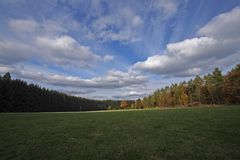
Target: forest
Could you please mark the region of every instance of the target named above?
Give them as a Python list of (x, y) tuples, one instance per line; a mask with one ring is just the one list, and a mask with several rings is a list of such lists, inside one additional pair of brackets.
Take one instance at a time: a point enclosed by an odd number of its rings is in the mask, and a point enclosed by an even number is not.
[[(35, 84), (29, 84), (25, 81), (18, 79), (12, 79), (9, 72), (4, 75), (5, 76), (0, 76), (0, 112), (47, 112), (78, 111), (84, 111), (103, 110), (110, 109), (108, 108), (115, 109), (119, 109), (121, 101), (114, 100), (93, 100), (80, 97), (72, 96), (53, 90), (46, 89)], [(129, 104), (133, 103), (135, 101), (125, 101)]]
[(147, 96), (142, 99), (132, 100), (93, 100), (80, 97), (72, 96), (53, 90), (46, 89), (35, 84), (29, 84), (25, 81), (18, 79), (12, 79), (9, 72), (2, 76), (0, 76), (0, 112), (39, 112), (84, 111), (98, 110), (115, 109), (128, 109), (126, 108), (138, 109), (158, 107), (167, 107), (184, 106), (188, 107), (195, 106), (202, 104), (240, 104), (240, 64), (239, 64), (225, 75), (222, 75), (221, 70), (217, 68), (211, 73), (208, 74), (203, 77), (197, 75), (194, 79), (191, 79), (187, 82), (182, 82), (178, 84), (173, 84), (162, 89), (158, 89), (153, 93)]
[(157, 89), (154, 93), (142, 99), (138, 99), (135, 103), (136, 108), (168, 107), (181, 106), (196, 106), (202, 104), (240, 104), (240, 64), (238, 64), (230, 71), (226, 75), (222, 75), (221, 69), (216, 68), (213, 72), (208, 74), (203, 77), (197, 76), (193, 79), (191, 79), (187, 82), (184, 81), (178, 84), (172, 84), (171, 86), (167, 86), (161, 89)]

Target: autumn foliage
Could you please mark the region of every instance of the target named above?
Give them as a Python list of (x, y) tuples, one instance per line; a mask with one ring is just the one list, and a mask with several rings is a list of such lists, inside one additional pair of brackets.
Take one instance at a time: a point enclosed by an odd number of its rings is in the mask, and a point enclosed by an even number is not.
[(152, 107), (163, 107), (186, 106), (196, 106), (202, 104), (240, 104), (240, 64), (238, 64), (229, 72), (225, 75), (223, 75), (220, 69), (216, 68), (213, 72), (208, 74), (203, 77), (197, 76), (193, 79), (192, 79), (187, 82), (182, 82), (178, 84), (173, 84), (164, 88), (158, 89), (152, 94), (143, 98), (141, 102), (137, 102), (135, 107), (141, 106), (145, 108)]

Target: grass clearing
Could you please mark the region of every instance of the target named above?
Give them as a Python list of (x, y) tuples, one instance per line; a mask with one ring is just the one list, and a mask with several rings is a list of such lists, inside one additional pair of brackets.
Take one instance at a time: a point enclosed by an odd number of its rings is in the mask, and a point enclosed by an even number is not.
[(113, 160), (124, 159), (139, 160), (144, 159), (148, 160), (181, 159), (188, 160), (199, 159), (219, 160), (224, 159), (228, 160), (233, 159), (240, 159), (240, 106), (228, 106), (224, 107), (205, 107), (181, 109), (153, 110), (145, 110), (117, 112), (99, 112), (55, 113), (6, 113), (0, 114), (0, 159), (76, 159), (91, 160), (104, 159)]

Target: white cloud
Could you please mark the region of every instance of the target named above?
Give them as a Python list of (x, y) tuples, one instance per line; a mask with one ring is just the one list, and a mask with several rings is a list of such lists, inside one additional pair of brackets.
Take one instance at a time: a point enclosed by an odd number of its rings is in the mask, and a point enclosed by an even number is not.
[(132, 20), (132, 25), (134, 26), (138, 26), (142, 24), (143, 22), (143, 21), (140, 16), (136, 15), (135, 15)]
[[(239, 26), (240, 18), (239, 14), (240, 12), (240, 8), (238, 7), (231, 11), (220, 15), (216, 17), (200, 29), (199, 32), (200, 35), (204, 35), (204, 37), (198, 37), (184, 40), (180, 42), (168, 44), (164, 53), (160, 55), (160, 54), (149, 57), (144, 61), (135, 63), (133, 68), (147, 72), (163, 75), (185, 76), (189, 75), (189, 76), (206, 72), (214, 66), (216, 68), (217, 62), (221, 61), (225, 58), (235, 54), (240, 50), (240, 43)], [(225, 32), (227, 26), (231, 26), (231, 31)], [(240, 57), (234, 59), (235, 63), (239, 62)], [(227, 65), (233, 65), (231, 62)]]
[(93, 25), (88, 28), (90, 33), (87, 33), (89, 37), (104, 41), (118, 41), (126, 43), (139, 41), (141, 39), (140, 38), (137, 32), (138, 28), (143, 24), (143, 21), (140, 15), (136, 14), (133, 10), (127, 7), (124, 8), (115, 10), (111, 10), (112, 12), (107, 15), (101, 15), (93, 20)]
[(34, 52), (34, 50), (33, 48), (29, 46), (18, 42), (10, 41), (1, 41), (0, 39), (0, 63), (7, 64), (11, 64), (27, 60), (31, 57)]
[(103, 58), (104, 62), (106, 62), (110, 61), (114, 59), (114, 56), (110, 55), (105, 55)]
[(140, 41), (141, 39), (135, 35), (135, 33), (130, 30), (126, 30), (128, 29), (124, 30), (123, 30), (116, 33), (111, 31), (101, 31), (100, 33), (100, 37), (98, 37), (104, 41), (108, 41), (110, 40), (113, 41), (120, 41), (124, 43), (135, 42)]
[(79, 43), (74, 39), (71, 37), (66, 35), (64, 36), (56, 37), (52, 38), (48, 37), (37, 37), (36, 40), (37, 45), (39, 46), (44, 53), (44, 58), (47, 60), (53, 61), (57, 64), (62, 65), (66, 65), (81, 66), (90, 67), (95, 63), (99, 61), (100, 61), (100, 56), (99, 56), (92, 52), (90, 48)]
[(7, 73), (8, 72), (14, 73), (15, 71), (15, 67), (11, 66), (5, 65), (0, 64), (0, 73), (3, 74)]
[[(187, 39), (181, 42), (176, 43), (168, 44), (165, 53), (161, 55), (155, 55), (147, 58), (147, 60), (142, 62), (138, 62), (134, 64), (134, 68), (153, 73), (158, 74), (170, 74), (184, 71), (185, 75), (185, 71), (195, 67), (193, 63), (192, 62), (196, 60), (196, 61), (200, 61), (213, 56), (216, 56), (211, 54), (214, 49), (216, 45), (216, 40), (211, 38), (206, 37), (203, 37), (199, 38)], [(192, 72), (187, 72), (190, 73)]]
[(201, 36), (209, 36), (214, 37), (219, 39), (234, 38), (239, 38), (240, 36), (240, 7), (237, 7), (232, 10), (232, 11), (224, 13), (221, 14), (214, 18), (199, 30), (198, 33)]
[(117, 70), (111, 70), (109, 71), (105, 74), (101, 76), (95, 77), (88, 79), (81, 78), (76, 76), (68, 76), (60, 74), (55, 74), (48, 71), (38, 70), (40, 69), (29, 68), (13, 65), (9, 66), (5, 65), (0, 65), (0, 73), (5, 73), (9, 71), (17, 77), (33, 80), (38, 82), (39, 83), (43, 83), (60, 87), (72, 87), (77, 88), (75, 87), (91, 89), (97, 88), (100, 89), (111, 89), (128, 87), (133, 86), (142, 85), (147, 82), (147, 77), (142, 75), (135, 71), (129, 70), (128, 72), (124, 72)]
[(118, 95), (114, 95), (113, 98), (118, 99), (122, 99), (126, 100), (127, 99), (135, 99), (142, 98), (147, 95), (146, 93), (133, 91), (128, 91), (130, 92), (126, 92), (122, 94)]
[(162, 12), (165, 18), (169, 18), (176, 14), (176, 13), (178, 9), (178, 5), (179, 5), (178, 1), (172, 0), (154, 0), (152, 3), (152, 7), (157, 9)]
[[(61, 66), (65, 68), (74, 67), (86, 67), (88, 68), (94, 66), (101, 61), (109, 61), (113, 57), (107, 56), (102, 58), (92, 51), (90, 47), (81, 44), (71, 36), (67, 35), (68, 29), (64, 28), (64, 26), (61, 21), (43, 20), (42, 22), (38, 22), (32, 19), (10, 19), (8, 22), (9, 27), (18, 34), (17, 35), (16, 41), (10, 40), (6, 42), (4, 41), (0, 41), (0, 50), (1, 62), (8, 63), (14, 63), (24, 61), (29, 59), (29, 57), (37, 57), (37, 61), (44, 61), (44, 63), (49, 63), (52, 65), (57, 65)], [(75, 24), (75, 22), (71, 22), (70, 24)]]
[[(38, 22), (33, 19), (10, 19), (8, 23), (10, 29), (19, 34), (26, 35), (26, 33), (34, 34), (31, 36), (34, 36), (35, 34), (50, 35), (55, 35), (61, 33), (66, 33), (68, 30), (65, 28), (61, 26), (63, 26), (62, 22), (55, 21), (49, 20), (45, 20), (41, 22)], [(27, 36), (29, 36), (28, 34)]]
[(69, 29), (67, 28), (69, 27), (65, 26), (67, 24), (73, 27), (78, 27), (79, 24), (75, 21), (73, 20), (69, 20), (64, 22), (64, 20), (62, 21), (45, 20), (45, 21), (41, 22), (43, 23), (38, 23), (39, 27), (38, 25), (39, 28), (38, 28), (42, 34), (47, 33), (48, 35), (50, 34), (67, 33)]
[[(166, 20), (174, 16), (178, 11), (180, 6), (185, 1), (181, 0), (162, 0), (140, 1), (129, 0), (125, 1), (109, 1), (106, 3), (100, 0), (101, 1), (88, 1), (87, 15), (81, 23), (86, 29), (86, 33), (85, 37), (91, 39), (97, 40), (101, 42), (117, 41), (125, 44), (137, 42), (142, 41), (153, 41), (153, 37), (156, 36), (159, 44), (159, 36), (165, 32), (163, 29), (165, 25)], [(82, 7), (78, 8), (77, 6), (82, 6), (80, 5), (73, 6), (79, 9), (85, 10), (86, 8)], [(153, 35), (149, 35), (151, 31)]]
[(167, 65), (170, 65), (171, 66), (174, 61), (175, 63), (175, 60), (165, 55), (153, 55), (155, 56), (148, 57), (146, 61), (140, 62), (136, 62), (138, 63), (134, 64), (134, 68), (155, 73), (160, 73), (166, 70), (167, 69)]
[(126, 8), (121, 9), (118, 14), (120, 14), (120, 17), (117, 17), (122, 19), (122, 21), (121, 23), (125, 23), (126, 26), (126, 23), (129, 27), (133, 27), (134, 28), (140, 26), (143, 22), (143, 21), (140, 15), (138, 15), (135, 13), (134, 12), (131, 8), (126, 7)]
[(31, 19), (11, 19), (9, 22), (9, 26), (14, 30), (19, 32), (23, 32), (34, 31), (38, 26), (37, 22)]
[(167, 54), (174, 56), (179, 56), (183, 58), (190, 57), (192, 57), (204, 54), (210, 54), (208, 53), (204, 53), (209, 51), (205, 51), (205, 49), (208, 49), (213, 46), (216, 45), (217, 42), (218, 41), (212, 38), (206, 37), (199, 37), (201, 38), (184, 39), (186, 40), (176, 43), (171, 43), (167, 45)]
[(63, 36), (59, 37), (52, 38), (46, 37), (37, 37), (36, 40), (37, 44), (41, 45), (41, 46), (49, 48), (55, 50), (71, 50), (77, 42), (72, 38), (68, 36)]

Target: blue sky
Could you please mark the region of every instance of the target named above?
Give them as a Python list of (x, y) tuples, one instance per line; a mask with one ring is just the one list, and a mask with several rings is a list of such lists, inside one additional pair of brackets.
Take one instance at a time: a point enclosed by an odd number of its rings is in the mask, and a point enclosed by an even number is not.
[(196, 75), (203, 75), (218, 67), (225, 72), (240, 61), (240, 0), (234, 0), (138, 0), (120, 0), (44, 0), (40, 1), (30, 0), (0, 0), (0, 74), (10, 71), (15, 78), (19, 78), (73, 95), (97, 99), (133, 99), (142, 97), (161, 87), (184, 80), (188, 80)]

